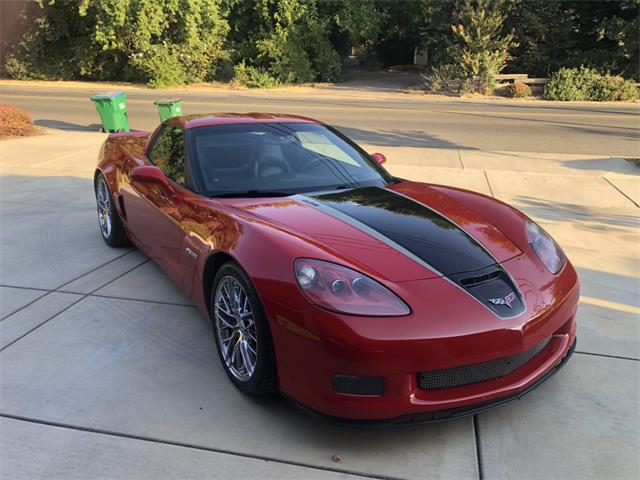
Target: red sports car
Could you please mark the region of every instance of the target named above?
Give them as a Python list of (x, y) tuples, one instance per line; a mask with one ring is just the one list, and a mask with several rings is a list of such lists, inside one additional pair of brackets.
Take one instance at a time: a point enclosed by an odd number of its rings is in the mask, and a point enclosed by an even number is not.
[(452, 187), (419, 183), (393, 177), (381, 165), (384, 155), (367, 153), (333, 128), (312, 119), (279, 114), (214, 114), (171, 118), (150, 134), (142, 132), (111, 134), (103, 145), (94, 178), (100, 231), (107, 244), (115, 247), (131, 242), (159, 264), (211, 321), (221, 363), (234, 386), (252, 396), (278, 391), (307, 410), (362, 425), (390, 425), (444, 420), (470, 414), (524, 395), (559, 369), (575, 349), (578, 276), (558, 245), (544, 230), (516, 209), (484, 195)]

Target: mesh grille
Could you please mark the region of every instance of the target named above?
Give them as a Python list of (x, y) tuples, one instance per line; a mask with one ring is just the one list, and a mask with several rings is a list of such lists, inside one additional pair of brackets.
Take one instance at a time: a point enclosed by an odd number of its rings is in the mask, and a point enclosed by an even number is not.
[(545, 346), (550, 342), (551, 336), (544, 340), (529, 350), (510, 356), (475, 364), (437, 370), (421, 372), (418, 373), (418, 385), (420, 389), (429, 390), (452, 388), (460, 386), (494, 379), (508, 374), (525, 364), (543, 350)]

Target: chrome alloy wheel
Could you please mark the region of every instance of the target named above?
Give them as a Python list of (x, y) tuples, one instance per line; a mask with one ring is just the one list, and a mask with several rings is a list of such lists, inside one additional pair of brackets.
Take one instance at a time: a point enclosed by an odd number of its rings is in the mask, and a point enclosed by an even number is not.
[(214, 316), (216, 337), (226, 366), (233, 376), (240, 381), (245, 382), (250, 380), (255, 370), (257, 359), (257, 333), (250, 302), (246, 292), (241, 284), (233, 276), (224, 276), (219, 282), (215, 291), (214, 304)]
[(99, 227), (104, 238), (109, 238), (112, 228), (111, 209), (109, 193), (108, 187), (104, 178), (102, 176), (98, 182), (96, 194)]

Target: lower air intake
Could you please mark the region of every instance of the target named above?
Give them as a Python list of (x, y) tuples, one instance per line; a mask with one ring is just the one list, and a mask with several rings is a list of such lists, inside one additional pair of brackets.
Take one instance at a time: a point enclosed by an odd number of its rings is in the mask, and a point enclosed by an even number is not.
[(482, 382), (500, 377), (508, 374), (527, 363), (543, 350), (552, 337), (549, 337), (544, 340), (527, 351), (510, 356), (475, 364), (437, 370), (419, 372), (417, 376), (418, 383), (418, 387), (423, 390), (432, 390), (452, 388), (474, 383)]

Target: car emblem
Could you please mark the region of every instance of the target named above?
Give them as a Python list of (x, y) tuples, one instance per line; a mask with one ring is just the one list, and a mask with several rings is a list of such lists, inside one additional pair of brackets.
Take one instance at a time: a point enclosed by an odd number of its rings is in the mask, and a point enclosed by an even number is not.
[(197, 253), (190, 249), (191, 248), (186, 247), (185, 250), (186, 253), (195, 259), (199, 258), (198, 257)]
[(511, 308), (512, 303), (516, 298), (516, 293), (512, 292), (510, 293), (504, 297), (500, 298), (489, 298), (488, 301), (493, 304), (496, 305), (505, 305), (509, 308)]

